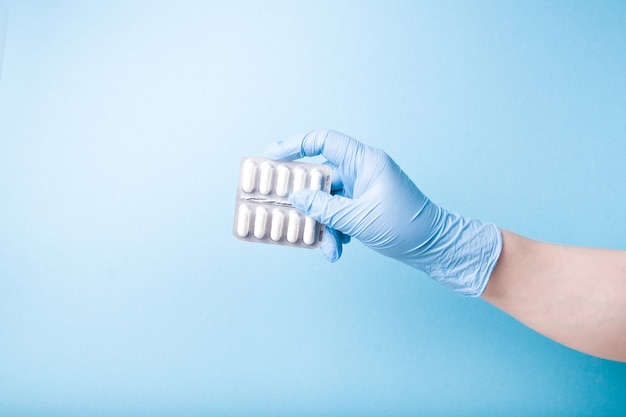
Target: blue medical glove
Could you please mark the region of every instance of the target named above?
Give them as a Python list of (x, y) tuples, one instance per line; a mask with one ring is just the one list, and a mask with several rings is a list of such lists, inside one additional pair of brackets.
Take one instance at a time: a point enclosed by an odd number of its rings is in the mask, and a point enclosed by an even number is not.
[(271, 144), (266, 151), (266, 157), (282, 160), (289, 160), (322, 154), (333, 169), (332, 195), (321, 191), (301, 190), (291, 195), (290, 202), (298, 209), (328, 227), (321, 248), (328, 261), (335, 261), (341, 256), (342, 246), (351, 237), (358, 239), (371, 249), (421, 270), (437, 281), (465, 296), (480, 296), (486, 287), (490, 275), (498, 260), (502, 245), (501, 233), (495, 225), (451, 213), (430, 201), (392, 159), (384, 151), (367, 146), (354, 139), (334, 131), (322, 130), (309, 133)]

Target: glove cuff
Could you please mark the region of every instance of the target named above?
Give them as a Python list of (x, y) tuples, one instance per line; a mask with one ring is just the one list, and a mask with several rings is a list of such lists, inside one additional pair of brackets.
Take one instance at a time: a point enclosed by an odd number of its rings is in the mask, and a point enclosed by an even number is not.
[(429, 252), (429, 258), (428, 267), (424, 269), (432, 278), (463, 296), (472, 297), (480, 297), (485, 290), (491, 274), (497, 263), (502, 249), (502, 237), (501, 232), (495, 224), (461, 216), (455, 213), (450, 213), (442, 209), (442, 221), (436, 242)]

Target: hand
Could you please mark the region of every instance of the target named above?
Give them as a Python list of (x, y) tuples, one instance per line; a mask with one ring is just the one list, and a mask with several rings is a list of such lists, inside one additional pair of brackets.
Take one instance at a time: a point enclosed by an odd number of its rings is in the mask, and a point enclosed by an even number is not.
[(287, 140), (274, 143), (267, 148), (266, 156), (274, 159), (289, 160), (322, 154), (333, 169), (332, 195), (320, 191), (302, 190), (290, 195), (290, 202), (298, 209), (328, 227), (321, 248), (328, 261), (336, 261), (341, 256), (342, 246), (353, 236), (375, 251), (424, 271), (434, 279), (464, 295), (479, 296), (484, 289), (501, 251), (501, 234), (495, 225), (466, 218), (449, 212), (430, 201), (392, 159), (384, 151), (367, 146), (354, 139), (334, 131), (323, 130), (292, 137)]

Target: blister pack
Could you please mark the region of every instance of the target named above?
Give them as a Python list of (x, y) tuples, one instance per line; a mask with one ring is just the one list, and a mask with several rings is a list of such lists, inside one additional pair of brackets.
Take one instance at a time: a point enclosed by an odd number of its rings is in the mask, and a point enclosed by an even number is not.
[(287, 200), (290, 194), (301, 189), (321, 190), (330, 193), (332, 169), (328, 165), (293, 161), (276, 161), (260, 157), (246, 156), (241, 159), (239, 180), (233, 228), (233, 233), (236, 238), (247, 241), (308, 248), (319, 247), (324, 231), (324, 226), (294, 208)]

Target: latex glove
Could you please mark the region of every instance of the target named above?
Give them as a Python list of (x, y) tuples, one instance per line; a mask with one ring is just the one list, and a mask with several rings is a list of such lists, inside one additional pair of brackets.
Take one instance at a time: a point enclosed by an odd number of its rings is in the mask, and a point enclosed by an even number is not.
[(282, 160), (292, 160), (306, 156), (323, 155), (333, 169), (332, 195), (321, 191), (302, 190), (290, 195), (290, 201), (296, 208), (327, 226), (321, 248), (328, 261), (335, 261), (341, 256), (343, 243), (354, 237), (370, 248), (386, 256), (396, 259), (425, 272), (432, 278), (465, 296), (480, 296), (486, 287), (490, 275), (498, 260), (502, 245), (501, 233), (495, 225), (468, 218), (449, 212), (430, 201), (392, 159), (384, 151), (367, 146), (354, 139), (334, 131), (320, 130), (271, 144), (266, 151), (266, 157)]

